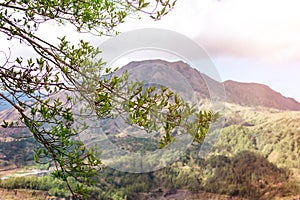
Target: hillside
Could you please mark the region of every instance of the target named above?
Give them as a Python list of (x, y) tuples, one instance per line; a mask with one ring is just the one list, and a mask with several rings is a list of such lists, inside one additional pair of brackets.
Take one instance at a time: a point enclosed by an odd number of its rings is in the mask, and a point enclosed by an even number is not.
[(224, 82), (225, 91), (226, 89), (227, 102), (241, 105), (246, 106), (260, 106), (278, 109), (283, 110), (293, 110), (295, 111), (300, 110), (300, 103), (292, 98), (284, 97), (280, 93), (273, 90), (266, 85), (255, 83), (243, 83), (229, 80)]
[(232, 155), (237, 152), (242, 151), (249, 150), (263, 155), (271, 162), (279, 166), (289, 168), (296, 168), (300, 170), (300, 111), (283, 111), (261, 107), (259, 108), (247, 107), (234, 104), (227, 104), (226, 121), (225, 125), (222, 130), (218, 141), (215, 145), (212, 154)]

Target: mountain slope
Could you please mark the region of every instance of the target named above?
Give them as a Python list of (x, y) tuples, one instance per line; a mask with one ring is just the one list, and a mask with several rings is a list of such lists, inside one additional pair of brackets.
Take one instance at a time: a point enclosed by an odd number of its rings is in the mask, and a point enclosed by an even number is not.
[(227, 102), (241, 105), (246, 106), (260, 106), (278, 109), (283, 110), (291, 110), (295, 111), (300, 110), (300, 103), (292, 98), (284, 97), (280, 93), (273, 90), (269, 87), (265, 85), (256, 83), (243, 83), (230, 80), (224, 82), (224, 86), (226, 91)]

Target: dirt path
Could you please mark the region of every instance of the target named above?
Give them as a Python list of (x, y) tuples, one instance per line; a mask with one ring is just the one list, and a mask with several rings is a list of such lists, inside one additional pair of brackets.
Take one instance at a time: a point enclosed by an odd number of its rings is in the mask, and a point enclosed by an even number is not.
[(44, 170), (32, 169), (14, 168), (16, 169), (9, 169), (0, 171), (0, 180), (2, 180), (13, 177), (17, 177), (30, 176), (35, 175), (46, 174), (50, 172), (49, 170)]
[(0, 169), (0, 178), (5, 177), (3, 176), (8, 176), (8, 175), (22, 171), (24, 171), (24, 169), (15, 167), (8, 167), (10, 168), (6, 168)]

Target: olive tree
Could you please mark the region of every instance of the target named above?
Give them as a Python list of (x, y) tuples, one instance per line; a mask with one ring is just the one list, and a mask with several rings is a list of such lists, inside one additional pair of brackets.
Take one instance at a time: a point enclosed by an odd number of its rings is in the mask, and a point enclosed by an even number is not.
[[(171, 134), (175, 127), (181, 126), (194, 137), (197, 142), (201, 142), (205, 137), (210, 124), (217, 116), (212, 112), (199, 111), (196, 107), (185, 102), (178, 94), (164, 87), (150, 87), (145, 90), (142, 82), (128, 83), (126, 72), (120, 76), (114, 75), (109, 79), (103, 78), (103, 74), (115, 74), (112, 70), (105, 68), (105, 62), (101, 58), (100, 50), (84, 40), (80, 40), (78, 44), (73, 44), (69, 41), (67, 36), (60, 38), (57, 44), (51, 43), (44, 37), (38, 36), (37, 32), (43, 23), (54, 22), (58, 25), (71, 25), (79, 32), (87, 32), (101, 36), (112, 36), (117, 34), (115, 27), (124, 22), (127, 16), (131, 15), (135, 16), (145, 14), (157, 21), (174, 7), (176, 1), (170, 0), (153, 0), (149, 1), (139, 0), (46, 0), (5, 0), (0, 3), (0, 30), (2, 39), (17, 40), (29, 46), (38, 55), (34, 58), (25, 59), (20, 54), (16, 59), (12, 59), (9, 52), (5, 53), (7, 59), (0, 65), (0, 100), (8, 102), (19, 113), (22, 124), (29, 128), (33, 138), (41, 145), (35, 151), (35, 160), (41, 162), (49, 162), (54, 163), (55, 167), (54, 175), (66, 181), (69, 188), (73, 195), (79, 195), (86, 194), (86, 186), (93, 184), (93, 177), (102, 166), (101, 161), (92, 149), (86, 147), (82, 141), (77, 137), (80, 131), (73, 125), (76, 121), (73, 110), (75, 103), (73, 93), (87, 101), (86, 109), (94, 110), (98, 118), (114, 117), (123, 112), (129, 113), (126, 121), (148, 131), (163, 129), (165, 134), (159, 142), (158, 147), (162, 148), (172, 142), (175, 138)], [(2, 127), (11, 127), (21, 125), (8, 121), (2, 121)], [(70, 176), (78, 181), (77, 187), (71, 187), (68, 181)], [(29, 100), (23, 102), (24, 97)]]

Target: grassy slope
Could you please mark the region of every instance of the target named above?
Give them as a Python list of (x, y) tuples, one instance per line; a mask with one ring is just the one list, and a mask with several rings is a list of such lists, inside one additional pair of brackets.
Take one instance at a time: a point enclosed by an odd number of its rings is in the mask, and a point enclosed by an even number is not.
[(282, 111), (264, 108), (259, 108), (243, 107), (231, 104), (227, 104), (226, 123), (221, 133), (213, 151), (212, 154), (232, 155), (237, 152), (245, 150), (255, 152), (263, 155), (271, 162), (280, 167), (293, 168), (300, 169), (300, 112), (292, 111)]

